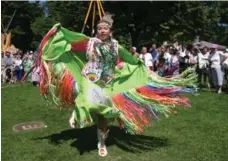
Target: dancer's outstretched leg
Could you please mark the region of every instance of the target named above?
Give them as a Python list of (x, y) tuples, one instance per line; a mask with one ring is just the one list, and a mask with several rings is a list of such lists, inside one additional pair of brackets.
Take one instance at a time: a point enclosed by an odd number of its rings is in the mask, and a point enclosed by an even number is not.
[(107, 137), (109, 131), (108, 128), (108, 124), (107, 119), (106, 119), (102, 116), (99, 115), (98, 118), (98, 127), (97, 131), (98, 143), (98, 153), (101, 157), (105, 157), (107, 154), (108, 153), (107, 150), (105, 143), (105, 141)]

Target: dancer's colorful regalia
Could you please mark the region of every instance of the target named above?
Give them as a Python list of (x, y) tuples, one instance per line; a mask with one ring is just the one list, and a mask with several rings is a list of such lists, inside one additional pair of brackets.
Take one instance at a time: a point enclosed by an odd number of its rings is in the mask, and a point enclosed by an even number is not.
[(167, 117), (169, 113), (176, 113), (175, 108), (180, 107), (191, 107), (189, 100), (183, 96), (178, 95), (182, 92), (194, 92), (195, 88), (196, 76), (191, 68), (180, 75), (173, 78), (163, 78), (154, 73), (149, 72), (141, 60), (133, 56), (116, 41), (112, 36), (111, 30), (113, 22), (110, 15), (106, 14), (97, 26), (97, 36), (92, 38), (80, 33), (72, 32), (64, 28), (59, 24), (55, 25), (47, 34), (42, 41), (39, 48), (39, 57), (38, 61), (41, 71), (41, 82), (40, 86), (43, 96), (50, 96), (56, 105), (61, 108), (74, 108), (72, 115), (69, 120), (71, 127), (83, 128), (91, 125), (96, 124), (98, 128), (98, 152), (100, 156), (107, 156), (107, 151), (105, 141), (108, 131), (108, 123), (116, 121), (120, 127), (132, 134), (141, 133), (145, 127), (151, 126), (151, 119), (157, 119), (159, 113), (163, 114)]

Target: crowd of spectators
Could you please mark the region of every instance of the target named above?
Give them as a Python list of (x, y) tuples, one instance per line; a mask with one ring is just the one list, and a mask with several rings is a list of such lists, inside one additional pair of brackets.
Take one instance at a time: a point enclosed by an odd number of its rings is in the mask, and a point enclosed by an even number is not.
[(185, 70), (189, 67), (193, 67), (198, 75), (198, 81), (201, 86), (206, 86), (209, 88), (216, 88), (218, 93), (222, 93), (222, 86), (228, 82), (228, 49), (222, 50), (217, 50), (215, 46), (207, 47), (208, 46), (200, 47), (196, 45), (188, 44), (190, 45), (180, 45), (177, 40), (173, 43), (168, 44), (166, 42), (158, 48), (156, 44), (152, 44), (149, 48), (143, 46), (141, 50), (138, 54), (136, 47), (131, 47), (130, 52), (135, 56), (139, 57), (145, 64), (148, 69), (154, 71), (159, 75), (163, 77), (168, 77), (179, 74)]
[(32, 51), (28, 51), (24, 53), (22, 51), (18, 50), (17, 51), (17, 52), (12, 53), (9, 51), (4, 52), (6, 53), (1, 52), (1, 82), (6, 83), (14, 83), (20, 81), (26, 81), (31, 82), (35, 85), (39, 85), (40, 78), (39, 71), (39, 67), (37, 66), (33, 66), (35, 65), (36, 55), (37, 54)]

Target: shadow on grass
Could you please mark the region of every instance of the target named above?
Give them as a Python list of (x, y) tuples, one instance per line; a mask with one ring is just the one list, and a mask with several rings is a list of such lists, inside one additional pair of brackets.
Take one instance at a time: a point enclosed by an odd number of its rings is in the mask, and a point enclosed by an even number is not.
[[(158, 138), (149, 136), (137, 135), (133, 135), (127, 134), (122, 130), (116, 127), (112, 126), (111, 125), (109, 135), (106, 141), (106, 147), (110, 146), (115, 145), (125, 151), (134, 153), (137, 152), (142, 152), (146, 150), (152, 150), (161, 147), (168, 146), (168, 140), (165, 138)], [(50, 140), (51, 143), (56, 144), (56, 145), (61, 144), (62, 141), (68, 141), (66, 140), (77, 139), (71, 143), (71, 146), (77, 148), (80, 154), (81, 155), (92, 150), (96, 150), (97, 148), (97, 130), (96, 126), (92, 126), (94, 127), (90, 127), (82, 129), (72, 129), (63, 131), (60, 133), (54, 134), (47, 136), (35, 139), (36, 140), (41, 140), (46, 139)]]

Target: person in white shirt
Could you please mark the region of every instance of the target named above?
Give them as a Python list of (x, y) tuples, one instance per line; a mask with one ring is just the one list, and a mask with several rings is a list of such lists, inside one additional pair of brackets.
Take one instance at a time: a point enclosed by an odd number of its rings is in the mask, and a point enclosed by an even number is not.
[(209, 82), (209, 60), (208, 60), (210, 52), (209, 54), (208, 49), (207, 47), (204, 47), (202, 53), (199, 49), (198, 60), (198, 68), (197, 72), (199, 76), (198, 75), (199, 80), (199, 84), (200, 83), (204, 82), (202, 83), (204, 84), (208, 83), (209, 88), (210, 87)]
[(151, 54), (147, 52), (147, 48), (145, 47), (143, 47), (142, 50), (141, 54), (139, 56), (140, 59), (142, 59), (144, 63), (148, 70), (154, 71), (153, 70), (153, 59)]
[(209, 56), (209, 59), (211, 66), (212, 81), (213, 85), (217, 88), (217, 91), (219, 94), (222, 93), (222, 88), (224, 76), (224, 74), (222, 70), (222, 66), (221, 65), (222, 63), (225, 59), (225, 55), (224, 55), (220, 52), (217, 51), (216, 48), (212, 47), (211, 50), (211, 52)]

